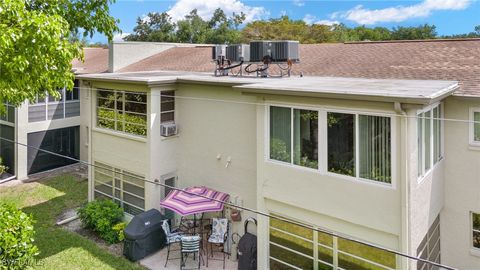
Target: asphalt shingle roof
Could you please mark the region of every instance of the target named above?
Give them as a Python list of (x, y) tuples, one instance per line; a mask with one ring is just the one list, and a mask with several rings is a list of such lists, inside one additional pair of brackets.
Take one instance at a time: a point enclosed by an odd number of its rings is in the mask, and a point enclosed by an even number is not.
[[(464, 40), (407, 41), (393, 42), (378, 42), (319, 44), (300, 44), (300, 55), (301, 63), (295, 65), (292, 71), (293, 76), (302, 73), (306, 76), (323, 76), (389, 79), (453, 80), (459, 81), (460, 87), (455, 94), (469, 96), (480, 96), (480, 39)], [(148, 71), (160, 70), (171, 71), (213, 72), (214, 66), (211, 60), (211, 47), (200, 46), (202, 47), (182, 47), (172, 48), (121, 69), (120, 72)]]
[(76, 74), (102, 73), (107, 72), (108, 70), (108, 60), (109, 50), (105, 48), (84, 48), (84, 62), (80, 61), (81, 60), (76, 59), (72, 62), (72, 66)]

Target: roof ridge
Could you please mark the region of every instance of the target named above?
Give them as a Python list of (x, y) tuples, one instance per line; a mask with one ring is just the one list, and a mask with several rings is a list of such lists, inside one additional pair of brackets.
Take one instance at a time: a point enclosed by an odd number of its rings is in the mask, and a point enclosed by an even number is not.
[(374, 41), (358, 41), (344, 42), (344, 44), (366, 44), (385, 43), (419, 43), (426, 42), (424, 43), (431, 42), (444, 42), (465, 41), (480, 41), (480, 38), (456, 38), (448, 39), (442, 38), (444, 39), (426, 39), (406, 40), (394, 40)]

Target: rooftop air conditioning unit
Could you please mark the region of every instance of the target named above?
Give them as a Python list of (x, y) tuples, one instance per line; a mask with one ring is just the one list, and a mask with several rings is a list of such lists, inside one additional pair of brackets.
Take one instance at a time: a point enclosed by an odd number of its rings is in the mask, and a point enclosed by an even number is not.
[(168, 137), (176, 135), (178, 130), (177, 131), (177, 126), (175, 123), (171, 122), (172, 123), (167, 123), (161, 124), (160, 128), (161, 130), (161, 136), (166, 137)]
[(212, 47), (212, 60), (216, 60), (223, 57), (226, 57), (226, 53), (227, 45), (216, 45)]
[(272, 56), (272, 48), (273, 44), (272, 41), (251, 41), (250, 44), (250, 62), (262, 62), (265, 56)]
[(290, 60), (294, 62), (298, 62), (300, 61), (299, 56), (299, 42), (297, 41), (275, 41), (273, 42), (272, 57), (272, 61), (275, 62), (286, 62)]
[(226, 50), (226, 58), (231, 61), (234, 62), (249, 62), (250, 60), (250, 46), (246, 44), (232, 44), (234, 45), (229, 45)]

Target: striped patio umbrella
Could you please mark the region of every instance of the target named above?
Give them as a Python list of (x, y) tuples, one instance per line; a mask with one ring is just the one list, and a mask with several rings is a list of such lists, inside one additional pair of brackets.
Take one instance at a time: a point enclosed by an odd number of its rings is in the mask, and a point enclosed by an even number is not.
[(224, 203), (229, 199), (229, 194), (221, 192), (202, 186), (200, 187), (193, 187), (185, 188), (183, 191), (179, 190), (173, 190), (161, 201), (160, 206), (164, 208), (169, 209), (183, 216), (208, 212), (212, 212), (223, 211)]

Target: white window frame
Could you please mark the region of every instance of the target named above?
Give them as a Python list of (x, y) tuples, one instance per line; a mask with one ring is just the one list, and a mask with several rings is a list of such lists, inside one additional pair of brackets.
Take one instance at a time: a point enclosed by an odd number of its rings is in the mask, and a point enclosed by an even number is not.
[[(176, 97), (175, 90), (164, 90), (160, 91), (160, 123), (162, 124), (175, 123), (176, 121)], [(163, 101), (162, 94), (166, 92), (173, 92), (173, 101)], [(165, 103), (170, 103), (168, 102), (173, 102), (174, 109), (169, 111), (162, 111), (162, 104)], [(173, 120), (169, 121), (166, 121), (162, 122), (162, 117), (164, 114), (168, 114), (169, 113), (173, 113)], [(166, 96), (168, 96), (167, 94)]]
[[(94, 114), (94, 126), (96, 130), (107, 133), (115, 135), (122, 134), (120, 135), (135, 139), (139, 139), (142, 141), (147, 139), (149, 132), (149, 124), (148, 126), (149, 121), (148, 110), (149, 95), (147, 91), (132, 91), (115, 89), (99, 88), (95, 88), (95, 97), (93, 101), (94, 111), (93, 116)], [(98, 125), (98, 91), (107, 91), (114, 92), (116, 96), (118, 93), (122, 93), (122, 111), (125, 112), (125, 94), (127, 93), (140, 94), (145, 94), (147, 99), (145, 103), (146, 109), (145, 118), (146, 116), (146, 122), (145, 126), (146, 130), (146, 135), (140, 135), (123, 131), (121, 130), (105, 128)], [(119, 122), (117, 119), (109, 119), (115, 121), (115, 128)], [(141, 126), (137, 124), (124, 121), (124, 124), (127, 123), (139, 126)], [(138, 113), (133, 113), (136, 114), (142, 115), (144, 114)], [(114, 106), (116, 108), (116, 100)]]
[[(444, 106), (442, 102), (438, 102), (420, 110), (416, 112), (417, 117), (417, 121), (422, 120), (422, 138), (421, 140), (422, 144), (418, 146), (418, 129), (417, 131), (417, 151), (422, 147), (422, 160), (418, 160), (417, 156), (417, 162), (421, 162), (422, 166), (421, 171), (423, 173), (417, 172), (417, 179), (419, 183), (423, 181), (435, 168), (444, 158), (444, 120)], [(426, 156), (425, 147), (425, 121), (426, 121), (425, 117), (421, 118), (420, 114), (425, 114), (423, 113), (430, 112), (430, 148), (431, 152), (430, 159), (430, 168), (426, 171), (425, 160), (425, 154)], [(440, 110), (440, 117), (439, 115), (441, 125), (440, 130), (440, 140), (439, 144), (440, 146), (439, 152), (440, 156), (436, 162), (434, 147), (434, 117), (433, 111), (437, 106)], [(417, 168), (418, 171), (418, 165)]]
[[(289, 105), (273, 103), (267, 103), (265, 109), (266, 121), (264, 125), (265, 129), (265, 140), (264, 158), (265, 162), (291, 167), (297, 169), (320, 174), (358, 183), (367, 184), (392, 189), (396, 189), (397, 173), (397, 160), (396, 155), (397, 151), (396, 147), (397, 143), (396, 128), (396, 117), (392, 116), (392, 112), (382, 111), (372, 111), (352, 110), (333, 107), (317, 107), (293, 104)], [(358, 130), (358, 115), (377, 116), (386, 117), (390, 118), (391, 134), (391, 183), (386, 183), (369, 179), (362, 178), (358, 176), (359, 164), (359, 158), (355, 158), (356, 166), (356, 177), (334, 173), (328, 171), (328, 137), (326, 125), (327, 125), (327, 112), (351, 114), (356, 116), (355, 127), (356, 131)], [(286, 162), (275, 160), (270, 158), (270, 107), (275, 107), (290, 108), (293, 116), (293, 109), (318, 111), (318, 169), (311, 168), (293, 164), (293, 143), (291, 146), (291, 162)], [(355, 132), (355, 142), (357, 142), (359, 134)], [(359, 148), (356, 146), (356, 157), (358, 157)], [(293, 123), (291, 132), (293, 133)]]
[(474, 114), (476, 113), (480, 113), (480, 107), (473, 107), (469, 109), (469, 143), (471, 146), (480, 147), (480, 141), (475, 141), (474, 136), (474, 131), (475, 133), (474, 126), (474, 120), (475, 122)]
[(469, 238), (470, 241), (469, 246), (472, 252), (474, 252), (476, 256), (480, 256), (480, 248), (474, 247), (473, 244), (473, 232), (479, 232), (480, 234), (480, 230), (477, 230), (473, 228), (473, 215), (475, 214), (480, 215), (480, 213), (478, 212), (471, 211), (469, 214), (469, 235), (470, 235)]
[[(142, 200), (144, 201), (144, 205), (146, 206), (146, 190), (145, 181), (143, 187), (138, 186), (134, 183), (124, 180), (124, 173), (129, 174), (136, 177), (140, 180), (144, 180), (144, 177), (137, 173), (122, 169), (104, 162), (94, 161), (95, 166), (93, 169), (93, 182), (92, 184), (93, 188), (92, 192), (93, 192), (92, 196), (95, 200), (95, 191), (115, 201), (116, 200), (120, 201), (122, 206), (125, 204), (142, 211), (145, 211), (145, 208), (141, 209), (141, 207), (132, 204), (124, 201), (123, 198), (124, 193)], [(109, 168), (103, 168), (102, 165), (107, 166), (111, 168), (112, 177), (112, 184), (111, 186), (107, 184), (101, 183), (103, 185), (112, 188), (112, 196), (96, 189), (96, 182), (95, 175), (97, 167), (100, 167), (106, 170)], [(124, 190), (124, 182), (128, 182), (130, 184), (138, 187), (143, 188), (144, 192), (143, 197)], [(121, 175), (121, 187), (117, 188), (115, 185), (115, 179), (116, 181), (115, 174), (118, 173)], [(120, 191), (120, 198), (116, 198), (115, 193), (116, 189)], [(109, 177), (111, 176), (106, 174), (102, 172), (97, 172), (105, 176)], [(126, 212), (124, 213), (128, 215), (133, 215)]]

